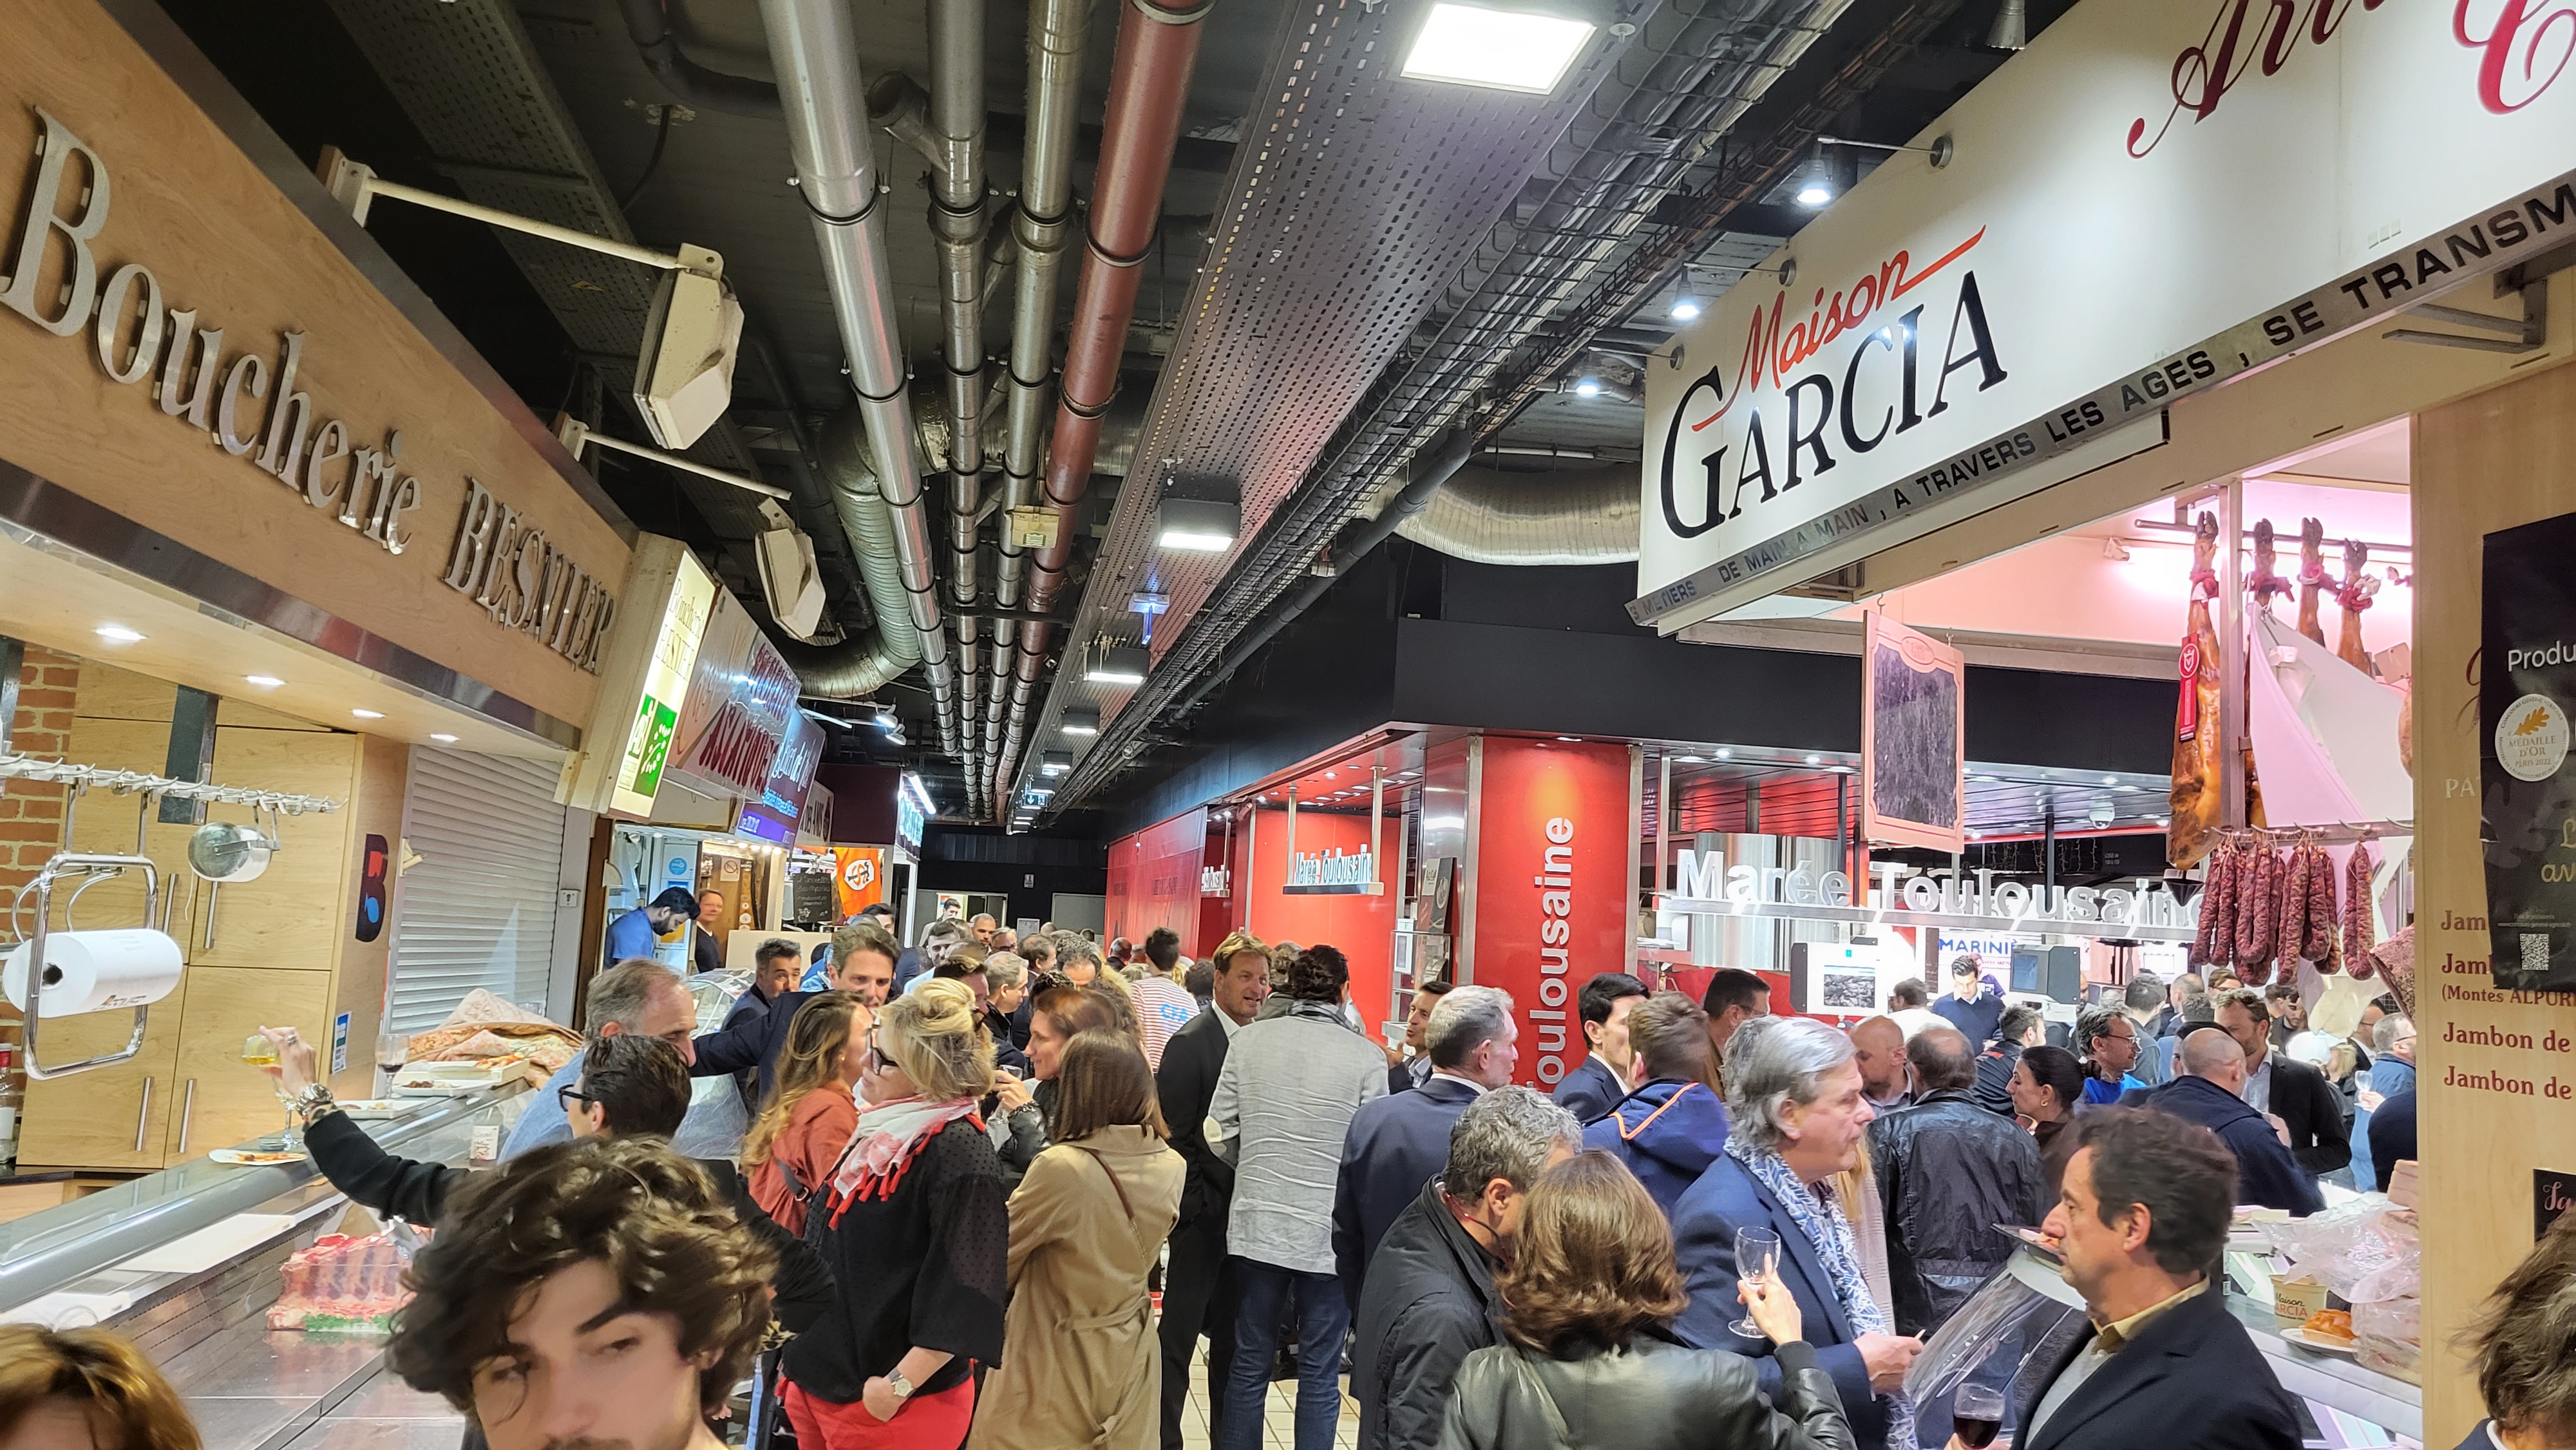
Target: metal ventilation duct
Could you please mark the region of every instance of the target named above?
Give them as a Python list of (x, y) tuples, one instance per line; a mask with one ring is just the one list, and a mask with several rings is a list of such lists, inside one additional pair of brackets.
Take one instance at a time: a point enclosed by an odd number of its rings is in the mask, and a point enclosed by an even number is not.
[(1634, 562), (1639, 552), (1641, 508), (1638, 465), (1623, 464), (1576, 472), (1507, 473), (1485, 468), (1462, 467), (1417, 510), (1398, 524), (1395, 531), (1412, 541), (1467, 561), (1504, 565), (1588, 565)]
[[(1299, 0), (1274, 48), (1171, 355), (1156, 390), (1138, 455), (1174, 472), (1237, 479), (1247, 539), (1299, 487), (1342, 420), (1493, 231), (1624, 50), (1607, 36), (1594, 40), (1549, 96), (1407, 80), (1395, 73), (1399, 45), (1423, 16), (1429, 0), (1369, 6), (1338, 0)], [(1128, 601), (1141, 590), (1168, 596), (1167, 622), (1191, 620), (1235, 555), (1168, 555), (1152, 548), (1151, 513), (1159, 479), (1135, 475), (1122, 492), (1064, 657), (1075, 661), (1096, 641), (1138, 638)], [(1064, 670), (1050, 691), (1050, 709), (1079, 705), (1112, 718), (1130, 691), (1090, 685)], [(1158, 629), (1152, 646), (1167, 650), (1171, 634)]]

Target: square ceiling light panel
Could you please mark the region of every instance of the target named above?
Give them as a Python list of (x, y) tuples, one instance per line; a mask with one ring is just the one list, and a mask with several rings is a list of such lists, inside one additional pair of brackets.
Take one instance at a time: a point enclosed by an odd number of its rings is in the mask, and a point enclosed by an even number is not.
[(1434, 4), (1400, 72), (1405, 77), (1545, 95), (1551, 93), (1594, 33), (1595, 25), (1580, 19), (1451, 3)]

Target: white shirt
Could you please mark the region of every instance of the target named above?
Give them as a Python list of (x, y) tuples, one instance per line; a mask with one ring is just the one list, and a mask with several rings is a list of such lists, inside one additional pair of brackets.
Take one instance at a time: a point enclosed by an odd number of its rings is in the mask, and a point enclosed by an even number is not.
[(1468, 1086), (1481, 1096), (1488, 1090), (1484, 1085), (1455, 1072), (1435, 1068), (1429, 1077), (1454, 1081)]
[(1920, 1007), (1893, 1011), (1887, 1014), (1900, 1026), (1905, 1040), (1910, 1043), (1917, 1035), (1929, 1027), (1948, 1025), (1944, 1019), (1927, 1007)]
[(1239, 1023), (1220, 1007), (1212, 1006), (1208, 1009), (1218, 1018), (1225, 1039), (1230, 1042), (1245, 1024)]
[(2244, 1100), (2259, 1112), (2269, 1113), (2270, 1081), (2271, 1060), (2268, 1051), (2259, 1066), (2249, 1069), (2241, 1094)]

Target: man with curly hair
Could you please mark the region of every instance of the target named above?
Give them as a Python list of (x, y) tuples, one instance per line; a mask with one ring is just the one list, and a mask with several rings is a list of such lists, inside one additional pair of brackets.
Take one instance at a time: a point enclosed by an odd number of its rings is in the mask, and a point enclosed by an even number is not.
[(416, 1297), (401, 1313), (387, 1348), (389, 1366), (415, 1389), (444, 1396), (496, 1450), (598, 1445), (643, 1450), (720, 1450), (724, 1442), (707, 1424), (748, 1370), (769, 1322), (770, 1248), (749, 1232), (703, 1171), (656, 1140), (611, 1138), (540, 1148), (473, 1177), (455, 1194), (448, 1218), (408, 1275)]

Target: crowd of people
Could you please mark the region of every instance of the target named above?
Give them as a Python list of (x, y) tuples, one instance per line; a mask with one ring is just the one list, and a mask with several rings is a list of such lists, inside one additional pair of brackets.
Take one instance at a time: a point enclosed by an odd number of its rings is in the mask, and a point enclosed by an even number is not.
[[(737, 1385), (757, 1371), (805, 1450), (1184, 1446), (1202, 1341), (1210, 1441), (1226, 1450), (1267, 1446), (1271, 1383), (1293, 1378), (1296, 1450), (1330, 1450), (1350, 1394), (1363, 1450), (1641, 1450), (1704, 1445), (1890, 1450), (1952, 1445), (1950, 1416), (1906, 1393), (1924, 1338), (1962, 1310), (2034, 1225), (2086, 1306), (2084, 1329), (2004, 1413), (2021, 1450), (2299, 1446), (2301, 1415), (2223, 1302), (2216, 1266), (2237, 1204), (2312, 1212), (2366, 1137), (2381, 1175), (2414, 1149), (2383, 1126), (2412, 1116), (2412, 1025), (2381, 1011), (2321, 1066), (2284, 1049), (2291, 1003), (2227, 983), (2138, 983), (2077, 1017), (2065, 1047), (1963, 961), (1937, 1000), (1918, 981), (1850, 1030), (1772, 1012), (1764, 978), (1721, 969), (1698, 1001), (1608, 971), (1574, 994), (1586, 1055), (1546, 1093), (1522, 1085), (1513, 999), (1491, 986), (1423, 984), (1394, 1046), (1363, 1034), (1341, 952), (1230, 935), (1201, 963), (1160, 930), (1137, 949), (1049, 931), (1010, 939), (988, 920), (936, 924), (908, 951), (872, 913), (841, 928), (810, 967), (787, 942), (763, 945), (752, 985), (713, 1031), (698, 1030), (687, 985), (655, 961), (621, 961), (588, 984), (584, 1047), (517, 1124), (498, 1168), (466, 1170), (390, 1157), (332, 1103), (312, 1046), (279, 1028), (277, 1080), (306, 1116), (315, 1165), (357, 1203), (434, 1228), (388, 1352), (394, 1370), (467, 1413), (469, 1445), (710, 1450)], [(2576, 1215), (2501, 1289), (2476, 1343), (2497, 1447), (2557, 1446), (2576, 1433)], [(186, 1450), (196, 1442), (166, 1385), (111, 1337), (15, 1330), (0, 1363), (0, 1446), (35, 1414), (93, 1426), (80, 1445)], [(729, 1142), (690, 1123), (705, 1103), (749, 1103)]]

